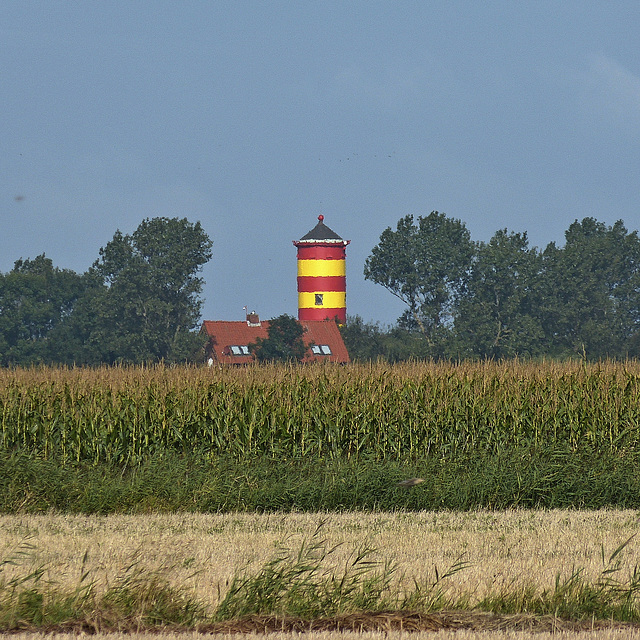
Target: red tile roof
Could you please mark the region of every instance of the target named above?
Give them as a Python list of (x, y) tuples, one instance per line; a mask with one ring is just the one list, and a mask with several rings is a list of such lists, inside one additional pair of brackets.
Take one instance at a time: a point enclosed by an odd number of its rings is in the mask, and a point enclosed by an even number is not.
[[(233, 355), (230, 346), (245, 346), (251, 343), (255, 343), (258, 338), (267, 339), (268, 333), (269, 321), (261, 321), (258, 326), (252, 326), (245, 321), (204, 321), (201, 330), (209, 336), (209, 342), (207, 346), (207, 358), (211, 357), (219, 363), (236, 364), (247, 364), (254, 361), (253, 355)], [(320, 355), (310, 354), (305, 357), (304, 362), (325, 361), (344, 363), (349, 362), (349, 356), (336, 322), (332, 320), (323, 321), (299, 321), (305, 330), (303, 337), (304, 345), (328, 345), (331, 350), (331, 355)]]

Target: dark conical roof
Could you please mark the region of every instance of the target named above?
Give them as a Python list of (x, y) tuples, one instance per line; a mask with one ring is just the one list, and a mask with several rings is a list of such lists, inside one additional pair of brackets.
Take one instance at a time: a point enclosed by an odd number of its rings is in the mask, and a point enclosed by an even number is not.
[(325, 216), (321, 215), (318, 218), (319, 222), (314, 228), (301, 238), (302, 241), (309, 240), (337, 240), (342, 241), (343, 239), (323, 223), (324, 217)]

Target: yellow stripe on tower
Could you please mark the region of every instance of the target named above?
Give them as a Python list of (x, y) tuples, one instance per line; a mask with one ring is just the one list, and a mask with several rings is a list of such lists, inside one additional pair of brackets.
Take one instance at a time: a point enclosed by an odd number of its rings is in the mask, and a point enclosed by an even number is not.
[[(328, 291), (323, 292), (298, 292), (298, 308), (339, 308), (346, 307), (346, 292), (342, 291)], [(316, 294), (322, 294), (322, 304), (318, 305), (316, 303)]]
[(298, 276), (309, 276), (313, 277), (318, 276), (346, 276), (346, 260), (298, 260)]

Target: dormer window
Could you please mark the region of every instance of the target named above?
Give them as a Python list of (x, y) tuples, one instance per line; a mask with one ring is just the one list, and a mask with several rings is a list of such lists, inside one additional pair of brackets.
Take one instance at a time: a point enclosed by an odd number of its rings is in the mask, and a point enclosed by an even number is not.
[(230, 345), (229, 348), (232, 355), (237, 356), (246, 356), (251, 355), (249, 349), (247, 345)]
[(329, 345), (312, 345), (311, 350), (314, 355), (332, 355), (332, 352)]

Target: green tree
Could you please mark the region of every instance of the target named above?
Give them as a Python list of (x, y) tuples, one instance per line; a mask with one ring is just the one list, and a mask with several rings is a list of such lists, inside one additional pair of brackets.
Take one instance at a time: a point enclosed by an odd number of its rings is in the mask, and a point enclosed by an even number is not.
[(383, 357), (385, 334), (378, 323), (367, 323), (358, 315), (354, 316), (347, 316), (347, 322), (340, 326), (340, 332), (350, 357), (351, 361), (374, 361)]
[(92, 342), (91, 337), (95, 330), (99, 318), (98, 303), (106, 292), (106, 288), (102, 278), (98, 275), (94, 269), (90, 269), (82, 276), (83, 282), (82, 291), (75, 303), (72, 312), (50, 332), (48, 341), (50, 358), (53, 363), (69, 365), (94, 365), (102, 362), (102, 352), (101, 345), (98, 341)]
[(358, 315), (348, 317), (345, 325), (340, 326), (340, 331), (351, 360), (361, 362), (382, 360), (391, 363), (415, 359), (430, 358), (431, 352), (421, 334), (396, 326), (383, 328), (377, 323), (367, 323)]
[(296, 319), (286, 314), (269, 320), (268, 338), (258, 338), (255, 343), (250, 344), (249, 348), (259, 362), (290, 361), (300, 361), (305, 357), (307, 350), (303, 341), (304, 328)]
[(561, 249), (551, 242), (543, 252), (544, 281), (542, 317), (544, 331), (548, 341), (547, 353), (560, 356), (584, 356), (591, 358), (638, 356), (639, 350), (638, 330), (640, 318), (640, 240), (636, 231), (629, 233), (620, 219), (611, 227), (588, 216), (580, 222), (576, 220), (565, 233), (566, 244)]
[(163, 360), (173, 362), (195, 359), (204, 339), (193, 330), (198, 326), (202, 302), (199, 297), (203, 282), (198, 273), (211, 256), (212, 243), (199, 222), (194, 224), (185, 219), (163, 218), (144, 219), (132, 235), (124, 235), (118, 230), (112, 239), (100, 252), (100, 259), (95, 262), (92, 269), (102, 280), (105, 286), (92, 300), (95, 311), (95, 322), (89, 338), (89, 347), (93, 358), (108, 363), (121, 362), (138, 363)]
[(537, 251), (529, 247), (526, 233), (510, 233), (504, 229), (496, 232), (489, 242), (479, 244), (465, 296), (460, 302), (455, 327), (462, 355), (495, 358), (506, 358), (520, 355), (531, 356), (539, 355), (544, 348), (543, 331), (540, 319), (540, 281), (541, 259)]
[(9, 365), (28, 365), (55, 361), (55, 351), (57, 347), (56, 332), (70, 317), (86, 286), (86, 278), (70, 270), (55, 268), (51, 260), (43, 254), (33, 259), (17, 260), (12, 270), (5, 274), (0, 274), (0, 364), (4, 366)]
[(457, 302), (464, 293), (475, 251), (475, 246), (465, 225), (459, 220), (448, 218), (443, 214), (435, 211), (425, 217), (418, 217), (416, 222), (411, 214), (399, 220), (395, 232), (389, 227), (381, 235), (379, 244), (375, 246), (365, 263), (364, 272), (365, 278), (383, 286), (406, 304), (408, 308), (399, 320), (400, 326), (412, 330), (419, 330), (432, 347), (442, 342), (450, 332)]

